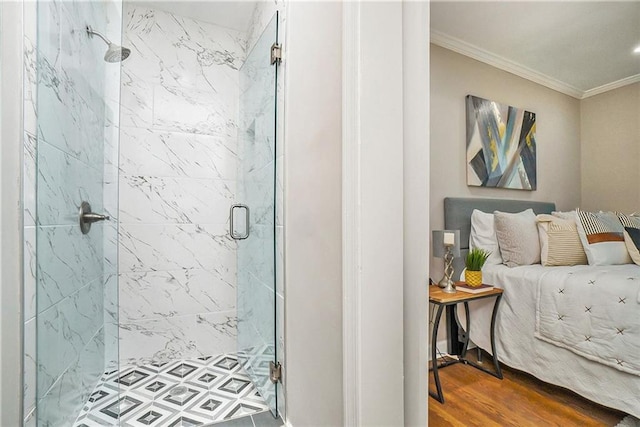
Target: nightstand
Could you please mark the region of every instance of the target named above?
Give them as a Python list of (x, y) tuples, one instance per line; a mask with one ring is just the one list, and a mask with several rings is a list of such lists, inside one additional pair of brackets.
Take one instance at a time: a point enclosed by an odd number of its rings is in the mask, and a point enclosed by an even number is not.
[[(429, 390), (429, 395), (437, 400), (441, 403), (444, 403), (444, 397), (438, 373), (438, 370), (447, 366), (457, 363), (463, 363), (471, 366), (500, 379), (503, 378), (496, 350), (495, 341), (495, 323), (498, 307), (504, 290), (495, 287), (491, 290), (474, 294), (461, 291), (454, 293), (445, 293), (437, 286), (433, 285), (429, 287), (429, 303), (433, 304), (437, 306), (437, 312), (434, 321), (431, 346), (431, 353), (432, 367), (428, 370), (433, 371), (437, 394)], [(487, 298), (495, 298), (490, 327), (491, 347), (495, 372), (489, 370), (465, 358), (469, 340), (470, 317), (469, 302)], [(464, 304), (466, 323), (466, 327), (462, 328), (456, 310), (454, 310), (456, 322), (460, 331), (460, 336), (462, 340), (463, 346), (461, 355), (455, 360), (448, 361), (438, 366), (436, 349), (438, 328), (444, 308), (448, 306), (456, 306), (459, 302)]]

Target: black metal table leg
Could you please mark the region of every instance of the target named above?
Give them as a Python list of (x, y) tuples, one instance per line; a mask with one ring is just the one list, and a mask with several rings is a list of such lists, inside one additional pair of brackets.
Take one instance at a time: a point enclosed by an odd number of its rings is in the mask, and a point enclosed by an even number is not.
[(492, 314), (491, 323), (491, 329), (490, 333), (493, 358), (494, 365), (498, 379), (502, 379), (503, 377), (499, 363), (497, 353), (495, 342), (495, 323), (499, 304), (503, 294), (499, 294), (496, 298)]
[(461, 333), (459, 333), (459, 337), (458, 339), (462, 338), (462, 345), (463, 343), (461, 354), (461, 358), (465, 358), (468, 347), (469, 341), (470, 319), (470, 314), (469, 309), (468, 302), (464, 301), (465, 317), (466, 320), (464, 329), (460, 326), (456, 310), (456, 321), (459, 326), (459, 330), (464, 331)]
[[(473, 367), (500, 379), (504, 379), (503, 378), (497, 355), (497, 352), (495, 342), (495, 324), (498, 307), (502, 294), (498, 294), (495, 300), (492, 314), (490, 330), (491, 346), (495, 371), (494, 372), (474, 362), (464, 358), (468, 341), (465, 344), (464, 352), (460, 358), (462, 362)], [(466, 318), (467, 335), (468, 337), (468, 330), (470, 326), (470, 315), (467, 302), (464, 302), (467, 319)]]
[(447, 347), (448, 353), (451, 355), (460, 355), (462, 351), (462, 345), (458, 338), (460, 331), (461, 326), (457, 320), (457, 304), (448, 304), (445, 309), (446, 317)]
[(437, 350), (437, 334), (441, 316), (445, 305), (439, 305), (434, 322), (432, 337), (431, 349), (432, 357), (432, 370), (434, 374), (434, 379), (436, 387), (437, 393), (436, 394), (429, 390), (429, 395), (437, 400), (441, 403), (444, 403), (444, 398), (440, 381), (438, 371)]

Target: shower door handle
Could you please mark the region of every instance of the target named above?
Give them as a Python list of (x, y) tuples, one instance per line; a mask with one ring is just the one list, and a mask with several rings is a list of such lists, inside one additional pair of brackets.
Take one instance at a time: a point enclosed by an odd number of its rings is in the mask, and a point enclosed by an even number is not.
[[(230, 209), (230, 237), (235, 240), (243, 240), (248, 238), (250, 233), (250, 210), (248, 206), (243, 204), (233, 204)], [(235, 229), (234, 214), (237, 209), (245, 209), (245, 232), (241, 234), (237, 233)]]

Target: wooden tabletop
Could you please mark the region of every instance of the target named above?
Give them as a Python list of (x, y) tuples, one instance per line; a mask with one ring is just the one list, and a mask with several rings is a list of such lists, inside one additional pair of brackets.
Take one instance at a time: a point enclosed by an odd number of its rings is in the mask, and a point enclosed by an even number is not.
[(431, 285), (429, 288), (429, 301), (432, 302), (442, 304), (454, 303), (468, 301), (476, 299), (485, 298), (489, 296), (494, 296), (503, 293), (502, 289), (494, 287), (492, 290), (478, 293), (475, 294), (461, 291), (457, 291), (454, 293), (445, 293), (441, 288), (436, 285)]

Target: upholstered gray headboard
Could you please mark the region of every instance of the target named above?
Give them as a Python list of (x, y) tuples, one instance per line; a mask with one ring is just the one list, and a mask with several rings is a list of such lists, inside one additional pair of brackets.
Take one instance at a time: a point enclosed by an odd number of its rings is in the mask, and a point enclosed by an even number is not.
[(555, 203), (517, 200), (474, 198), (444, 198), (444, 205), (445, 229), (450, 230), (460, 230), (461, 252), (461, 257), (454, 260), (454, 264), (455, 270), (454, 277), (458, 278), (464, 267), (464, 259), (468, 250), (468, 245), (471, 227), (471, 215), (474, 209), (489, 213), (496, 211), (509, 212), (520, 212), (529, 208), (533, 209), (536, 214), (549, 213), (555, 210)]

